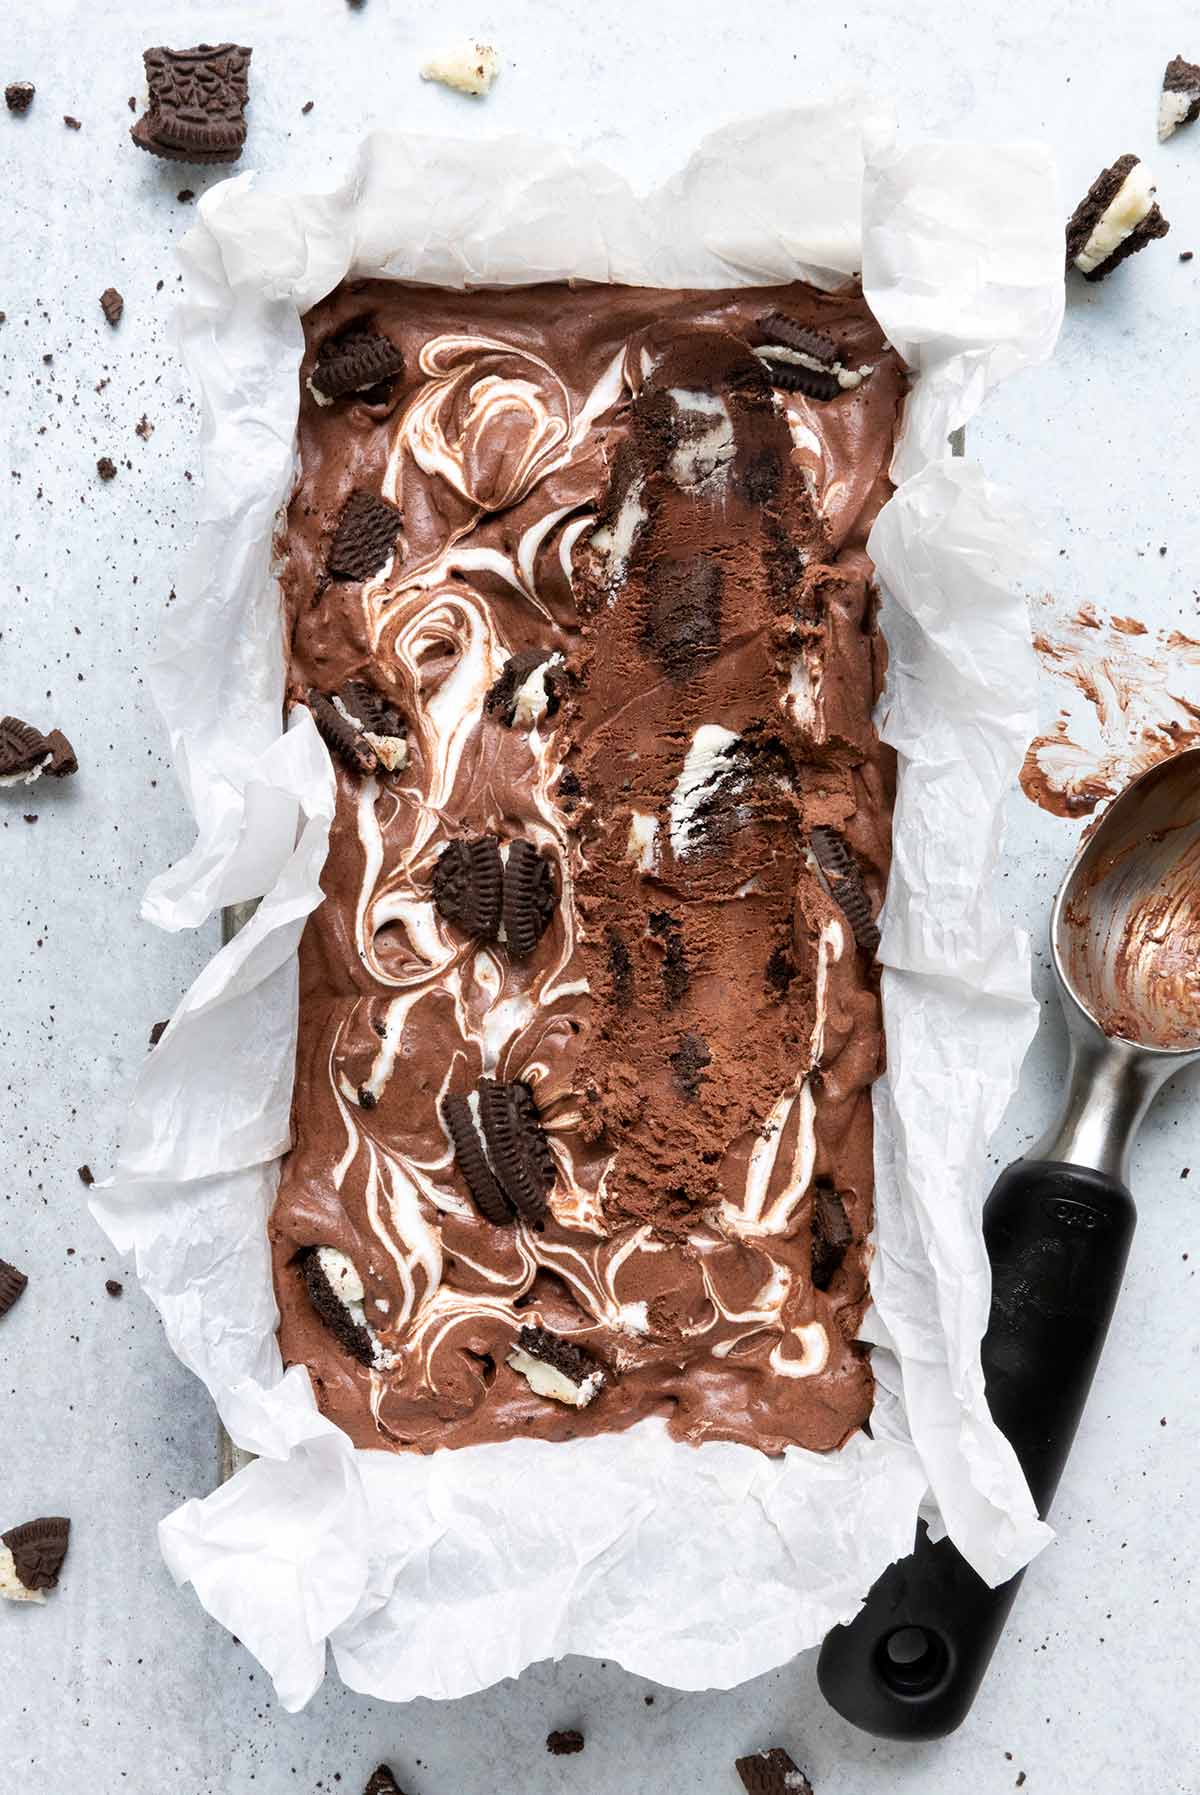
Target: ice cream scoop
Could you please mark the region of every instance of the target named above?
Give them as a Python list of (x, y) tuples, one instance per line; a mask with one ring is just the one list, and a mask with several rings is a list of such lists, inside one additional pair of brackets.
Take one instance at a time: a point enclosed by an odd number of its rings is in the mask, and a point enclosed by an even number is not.
[[(1049, 1508), (1078, 1424), (1111, 1319), (1137, 1217), (1127, 1182), (1131, 1142), (1155, 1097), (1171, 1074), (1200, 1061), (1200, 747), (1173, 756), (1139, 777), (1112, 803), (1079, 851), (1055, 902), (1051, 926), (1052, 961), (1069, 1028), (1071, 1050), (1064, 1103), (1057, 1123), (1029, 1154), (1001, 1174), (984, 1209), (984, 1233), (992, 1270), (992, 1304), (981, 1357), (993, 1416), (1014, 1446), (1042, 1516)], [(876, 1735), (912, 1739), (940, 1737), (960, 1724), (972, 1704), (1021, 1579), (990, 1590), (946, 1538), (932, 1544), (922, 1522), (912, 1556), (893, 1565), (873, 1587), (854, 1621), (829, 1633), (821, 1650), (817, 1676), (826, 1699), (849, 1721)]]

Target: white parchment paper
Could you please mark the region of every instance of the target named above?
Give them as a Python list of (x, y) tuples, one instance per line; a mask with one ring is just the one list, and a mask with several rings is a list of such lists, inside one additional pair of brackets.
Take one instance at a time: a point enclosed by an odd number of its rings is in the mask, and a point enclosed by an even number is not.
[[(169, 930), (195, 926), (223, 904), (263, 895), (256, 917), (198, 978), (138, 1080), (113, 1181), (93, 1194), (94, 1212), (119, 1249), (131, 1251), (176, 1352), (207, 1383), (230, 1435), (258, 1461), (161, 1523), (167, 1565), (264, 1663), (286, 1707), (306, 1703), (323, 1677), (328, 1646), (346, 1683), (386, 1699), (460, 1695), (567, 1651), (603, 1656), (676, 1687), (728, 1686), (782, 1663), (848, 1616), (883, 1567), (910, 1548), (918, 1507), (932, 1504), (967, 1557), (993, 1582), (1014, 1573), (1046, 1540), (1012, 1453), (989, 1419), (978, 1361), (989, 1279), (979, 1226), (987, 1139), (1006, 1105), (1035, 1022), (1026, 942), (1000, 923), (990, 897), (1004, 800), (1035, 722), (1035, 671), (1021, 592), (1029, 535), (1013, 503), (945, 446), (999, 379), (1050, 354), (1062, 311), (1061, 223), (1048, 155), (1032, 146), (896, 145), (889, 108), (854, 98), (737, 123), (707, 139), (681, 174), (648, 196), (575, 154), (517, 137), (481, 144), (383, 134), (368, 139), (350, 179), (336, 195), (292, 196), (244, 174), (208, 192), (184, 248), (183, 356), (204, 400), (201, 528), (152, 677), (198, 837), (193, 851), (151, 885), (144, 913)], [(283, 660), (271, 530), (293, 481), (302, 313), (347, 274), (382, 274), (440, 284), (508, 284), (570, 276), (664, 286), (840, 280), (860, 270), (877, 317), (918, 375), (894, 469), (900, 485), (872, 534), (893, 658), (882, 722), (902, 768), (882, 954), (890, 1074), (877, 1090), (877, 1237), (868, 1325), (879, 1381), (873, 1429), (832, 1456), (670, 1442), (661, 1423), (567, 1444), (520, 1442), (417, 1457), (360, 1452), (316, 1410), (306, 1374), (279, 1360), (265, 1226), (287, 1137), (297, 1015), (297, 943), (318, 892), (333, 802), (332, 769), (305, 712), (281, 735)]]

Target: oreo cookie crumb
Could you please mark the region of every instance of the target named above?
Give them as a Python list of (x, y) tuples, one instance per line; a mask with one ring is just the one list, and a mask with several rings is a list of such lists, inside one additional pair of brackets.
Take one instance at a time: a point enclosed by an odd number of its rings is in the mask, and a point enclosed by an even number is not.
[(584, 1749), (585, 1741), (583, 1733), (576, 1729), (550, 1731), (546, 1739), (546, 1748), (553, 1755), (557, 1756), (577, 1754)]
[(118, 1298), (122, 1296), (124, 1291), (124, 1287), (122, 1283), (115, 1279), (108, 1279), (105, 1283), (105, 1289), (108, 1295), (112, 1298)]
[(813, 1795), (812, 1785), (806, 1775), (800, 1771), (788, 1753), (781, 1748), (772, 1748), (736, 1760), (735, 1767), (748, 1795)]
[(110, 481), (115, 478), (118, 470), (114, 461), (108, 455), (98, 459), (96, 464), (97, 472), (102, 481)]
[(306, 115), (310, 114), (314, 108), (315, 101), (309, 100), (301, 107), (301, 114)]
[(63, 115), (63, 122), (66, 127), (74, 131), (78, 131), (82, 129), (81, 121), (71, 115)]
[(1177, 55), (1167, 63), (1164, 73), (1158, 111), (1158, 141), (1166, 141), (1176, 130), (1193, 123), (1200, 117), (1200, 66)]
[(0, 1258), (0, 1318), (8, 1313), (20, 1298), (28, 1284), (27, 1276), (6, 1260)]
[(782, 946), (778, 946), (772, 951), (766, 966), (766, 981), (771, 990), (780, 996), (785, 995), (797, 970), (788, 950)]
[(812, 1209), (812, 1250), (811, 1275), (814, 1288), (826, 1291), (840, 1266), (852, 1239), (852, 1232), (843, 1197), (827, 1182), (819, 1182), (814, 1187)]
[(695, 1031), (687, 1031), (681, 1036), (678, 1047), (670, 1056), (670, 1063), (678, 1086), (686, 1099), (693, 1100), (698, 1096), (701, 1083), (707, 1078), (706, 1069), (711, 1063), (712, 1056), (703, 1037)]
[(169, 1026), (169, 1020), (162, 1020), (154, 1023), (149, 1031), (148, 1042), (151, 1049), (157, 1046)]
[(189, 188), (185, 188), (177, 191), (177, 201), (184, 204), (191, 203), (195, 198), (195, 191)]
[(120, 322), (124, 308), (124, 300), (122, 294), (114, 287), (110, 287), (103, 292), (99, 302), (109, 325), (114, 327)]
[(91, 1170), (90, 1166), (85, 1163), (77, 1168), (77, 1175), (81, 1183), (86, 1187), (90, 1187), (95, 1183), (94, 1175)]
[(32, 83), (19, 81), (7, 85), (5, 89), (5, 101), (8, 109), (12, 114), (22, 115), (28, 111), (34, 99), (36, 90)]
[(1188, 250), (1179, 253), (1178, 259), (1180, 263), (1187, 263), (1194, 259), (1194, 251)]
[(404, 1794), (387, 1764), (380, 1764), (372, 1775), (364, 1791), (364, 1795), (402, 1795)]
[(634, 980), (633, 965), (627, 944), (616, 928), (610, 925), (606, 934), (608, 946), (608, 968), (612, 989), (613, 1000), (620, 1008), (628, 1007), (634, 996)]
[(228, 43), (175, 50), (162, 46), (144, 50), (143, 58), (149, 95), (147, 110), (130, 130), (136, 146), (162, 159), (198, 164), (230, 163), (239, 159), (247, 134), (245, 110), (248, 99), (248, 73), (252, 52), (248, 47)]
[(680, 925), (669, 912), (659, 911), (649, 914), (648, 927), (651, 935), (663, 942), (664, 950), (660, 970), (667, 1007), (673, 1007), (679, 1003), (690, 987), (690, 969)]

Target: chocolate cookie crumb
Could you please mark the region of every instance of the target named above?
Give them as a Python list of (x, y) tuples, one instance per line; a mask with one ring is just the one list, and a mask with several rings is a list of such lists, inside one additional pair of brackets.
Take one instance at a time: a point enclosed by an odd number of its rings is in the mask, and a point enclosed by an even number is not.
[(118, 1298), (122, 1296), (124, 1288), (122, 1283), (115, 1279), (108, 1279), (105, 1283), (105, 1289), (108, 1295), (113, 1298)]
[(313, 111), (315, 102), (310, 99), (304, 103), (301, 109), (302, 115), (307, 115)]
[(551, 1754), (556, 1756), (576, 1754), (584, 1750), (585, 1740), (583, 1733), (576, 1729), (550, 1731), (546, 1739), (546, 1748)]
[(748, 1795), (813, 1795), (812, 1785), (806, 1775), (800, 1771), (788, 1753), (781, 1748), (772, 1748), (737, 1760), (734, 1765)]
[(120, 322), (124, 308), (124, 300), (122, 294), (113, 286), (104, 291), (100, 297), (100, 305), (109, 324), (114, 327)]
[(87, 1187), (91, 1187), (95, 1181), (94, 1176), (89, 1165), (86, 1163), (77, 1168), (77, 1175), (80, 1181)]
[(1179, 253), (1178, 259), (1180, 263), (1189, 263), (1194, 257), (1194, 251), (1188, 250)]
[(230, 163), (239, 159), (247, 135), (245, 109), (248, 99), (248, 73), (252, 52), (248, 47), (227, 43), (218, 46), (202, 45), (179, 51), (160, 46), (142, 52), (149, 92), (148, 109), (130, 130), (137, 147), (163, 159), (200, 164)]
[(368, 580), (382, 568), (392, 555), (400, 528), (400, 514), (397, 508), (377, 494), (363, 488), (352, 490), (343, 507), (334, 531), (327, 558), (327, 571), (333, 580), (362, 582)]
[(110, 457), (105, 456), (98, 459), (96, 464), (97, 472), (102, 481), (110, 481), (116, 477), (117, 471), (116, 465)]
[(5, 101), (9, 111), (18, 115), (26, 113), (29, 109), (35, 96), (35, 86), (28, 82), (14, 82), (5, 87)]
[(63, 115), (63, 122), (66, 127), (77, 132), (82, 128), (81, 121), (71, 115)]
[(0, 1318), (12, 1309), (23, 1293), (28, 1283), (28, 1277), (7, 1261), (0, 1259)]
[(364, 1791), (364, 1795), (404, 1795), (393, 1773), (386, 1764), (380, 1764), (372, 1775)]
[(157, 1046), (169, 1026), (169, 1020), (162, 1020), (154, 1023), (149, 1032), (149, 1045), (151, 1049)]
[(191, 203), (195, 198), (195, 191), (189, 188), (182, 188), (177, 193), (177, 201), (184, 204)]

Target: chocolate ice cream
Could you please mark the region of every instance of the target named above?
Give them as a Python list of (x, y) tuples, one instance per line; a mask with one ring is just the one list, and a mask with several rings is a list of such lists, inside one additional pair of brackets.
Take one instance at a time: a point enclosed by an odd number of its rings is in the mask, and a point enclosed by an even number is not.
[(432, 1448), (520, 1437), (563, 1438), (663, 1416), (677, 1438), (833, 1449), (864, 1422), (872, 1400), (870, 1369), (855, 1336), (864, 1306), (872, 1189), (871, 1083), (882, 1062), (874, 925), (888, 870), (893, 769), (870, 721), (883, 670), (864, 540), (882, 502), (906, 377), (856, 288), (673, 292), (558, 285), (461, 294), (363, 281), (342, 286), (306, 318), (298, 481), (284, 545), (291, 704), (309, 706), (334, 755), (339, 793), (321, 906), (304, 931), (294, 1130), (271, 1227), (284, 1359), (308, 1365), (322, 1408), (364, 1446)]

